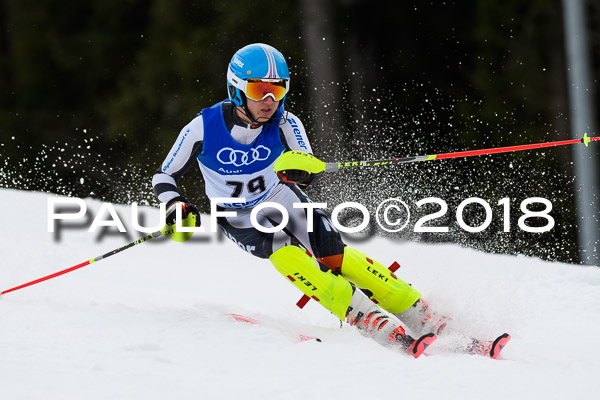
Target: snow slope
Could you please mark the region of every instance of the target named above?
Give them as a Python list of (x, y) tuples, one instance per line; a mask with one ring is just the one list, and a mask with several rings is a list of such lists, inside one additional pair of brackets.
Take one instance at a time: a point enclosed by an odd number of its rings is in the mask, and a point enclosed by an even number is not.
[[(384, 264), (397, 260), (403, 265), (398, 274), (419, 288), (434, 306), (452, 314), (465, 329), (480, 337), (491, 337), (507, 331), (514, 337), (500, 360), (443, 352), (443, 338), (427, 351), (432, 356), (416, 359), (380, 346), (346, 326), (340, 329), (338, 320), (312, 301), (302, 311), (294, 305), (301, 295), (265, 261), (247, 255), (228, 240), (208, 236), (183, 244), (160, 239), (142, 244), (71, 273), (3, 296), (0, 300), (0, 399), (342, 399), (388, 398), (417, 399), (594, 399), (599, 393), (600, 352), (596, 338), (600, 323), (600, 270), (521, 257), (489, 255), (451, 245), (429, 245), (374, 239), (357, 246)], [(79, 230), (64, 231), (60, 242), (47, 232), (47, 194), (0, 189), (0, 215), (3, 222), (0, 271), (0, 291), (91, 259), (131, 241), (113, 235), (98, 241), (97, 234)], [(238, 313), (280, 324), (290, 330), (323, 338), (323, 342), (298, 342), (275, 328), (235, 322), (227, 313)], [(118, 206), (119, 215), (129, 222), (130, 208)], [(157, 216), (156, 210), (144, 209), (150, 225)], [(87, 199), (88, 207), (97, 211), (101, 203)]]

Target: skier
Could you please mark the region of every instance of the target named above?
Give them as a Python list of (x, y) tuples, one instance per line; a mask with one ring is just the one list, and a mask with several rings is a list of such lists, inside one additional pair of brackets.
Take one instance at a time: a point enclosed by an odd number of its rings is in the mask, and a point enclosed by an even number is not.
[[(450, 324), (451, 319), (432, 312), (421, 298), (421, 293), (400, 279), (384, 266), (360, 251), (344, 244), (339, 233), (323, 211), (310, 206), (311, 201), (302, 190), (324, 172), (325, 164), (314, 156), (304, 126), (299, 118), (283, 108), (290, 85), (290, 77), (286, 61), (279, 51), (267, 44), (255, 43), (242, 48), (233, 55), (227, 70), (228, 99), (205, 109), (182, 129), (171, 150), (153, 178), (153, 188), (158, 200), (167, 205), (167, 226), (175, 224), (176, 204), (180, 204), (184, 225), (199, 226), (200, 220), (197, 209), (179, 191), (177, 184), (192, 164), (197, 162), (202, 173), (208, 198), (219, 199), (218, 210), (231, 212), (231, 216), (217, 217), (218, 225), (229, 238), (244, 250), (257, 257), (268, 258), (281, 274), (305, 294), (304, 299), (314, 299), (339, 318), (360, 329), (380, 343), (400, 347), (416, 357)], [(251, 218), (253, 209), (266, 202), (278, 203), (288, 212), (289, 219), (284, 228), (274, 232), (257, 229)], [(256, 222), (266, 228), (278, 227), (283, 222), (283, 213), (278, 209), (265, 207), (256, 213)], [(406, 334), (406, 325), (417, 339)]]

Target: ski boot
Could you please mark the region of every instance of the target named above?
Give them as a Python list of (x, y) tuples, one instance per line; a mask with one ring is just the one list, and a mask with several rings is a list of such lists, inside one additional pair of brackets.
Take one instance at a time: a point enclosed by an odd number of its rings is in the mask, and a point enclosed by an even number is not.
[[(448, 347), (453, 351), (461, 353), (472, 354), (490, 357), (496, 359), (511, 338), (509, 334), (505, 333), (501, 335), (494, 340), (481, 340), (474, 338), (466, 339), (470, 336), (461, 331), (454, 326), (454, 322), (451, 317), (432, 311), (428, 303), (421, 298), (410, 308), (406, 311), (395, 315), (413, 331), (417, 334), (432, 333), (439, 336), (443, 333), (456, 336), (454, 344)], [(464, 340), (471, 343), (465, 345)]]
[(392, 314), (385, 311), (371, 300), (360, 290), (355, 288), (346, 317), (346, 321), (352, 326), (357, 327), (364, 335), (372, 338), (379, 343), (386, 346), (398, 347), (409, 354), (417, 358), (421, 355), (426, 348), (436, 340), (436, 335), (432, 333), (425, 334), (416, 339), (407, 334), (400, 321)]
[(444, 330), (450, 331), (452, 330), (453, 320), (450, 316), (443, 315), (432, 310), (429, 305), (424, 299), (420, 298), (407, 310), (401, 313), (394, 314), (403, 322), (416, 334), (433, 333), (439, 336)]

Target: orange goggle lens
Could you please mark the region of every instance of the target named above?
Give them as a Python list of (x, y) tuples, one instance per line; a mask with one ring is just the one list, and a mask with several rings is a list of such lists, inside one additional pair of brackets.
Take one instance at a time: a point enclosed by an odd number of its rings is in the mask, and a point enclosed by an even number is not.
[(246, 84), (246, 88), (245, 92), (247, 97), (255, 101), (260, 101), (271, 94), (275, 101), (280, 101), (285, 96), (287, 89), (286, 81), (282, 79), (280, 80), (267, 81), (261, 80), (248, 80)]

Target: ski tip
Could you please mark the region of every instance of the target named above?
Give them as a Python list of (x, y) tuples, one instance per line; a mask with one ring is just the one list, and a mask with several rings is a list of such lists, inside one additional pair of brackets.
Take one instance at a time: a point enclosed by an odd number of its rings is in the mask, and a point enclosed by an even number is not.
[(311, 341), (315, 341), (320, 343), (323, 341), (319, 338), (314, 336), (310, 336), (301, 334), (297, 334), (299, 342)]
[(505, 333), (496, 338), (491, 347), (490, 353), (489, 354), (492, 359), (497, 359), (500, 353), (509, 341), (510, 341), (511, 337), (508, 333)]
[(410, 354), (417, 358), (426, 350), (428, 346), (432, 344), (438, 337), (433, 333), (429, 333), (422, 336), (416, 340), (408, 347), (406, 351)]
[(254, 324), (260, 324), (261, 322), (252, 318), (242, 315), (230, 313), (229, 315), (238, 321), (243, 322)]
[[(312, 341), (321, 342), (323, 341), (319, 338), (314, 336), (310, 336), (292, 332), (288, 332), (280, 328), (275, 327), (271, 326), (271, 328), (275, 328), (288, 335), (295, 338), (296, 342)], [(227, 314), (237, 321), (256, 325), (269, 326), (269, 324), (264, 324), (263, 321), (257, 320), (253, 318), (246, 316), (238, 314), (231, 313)]]

